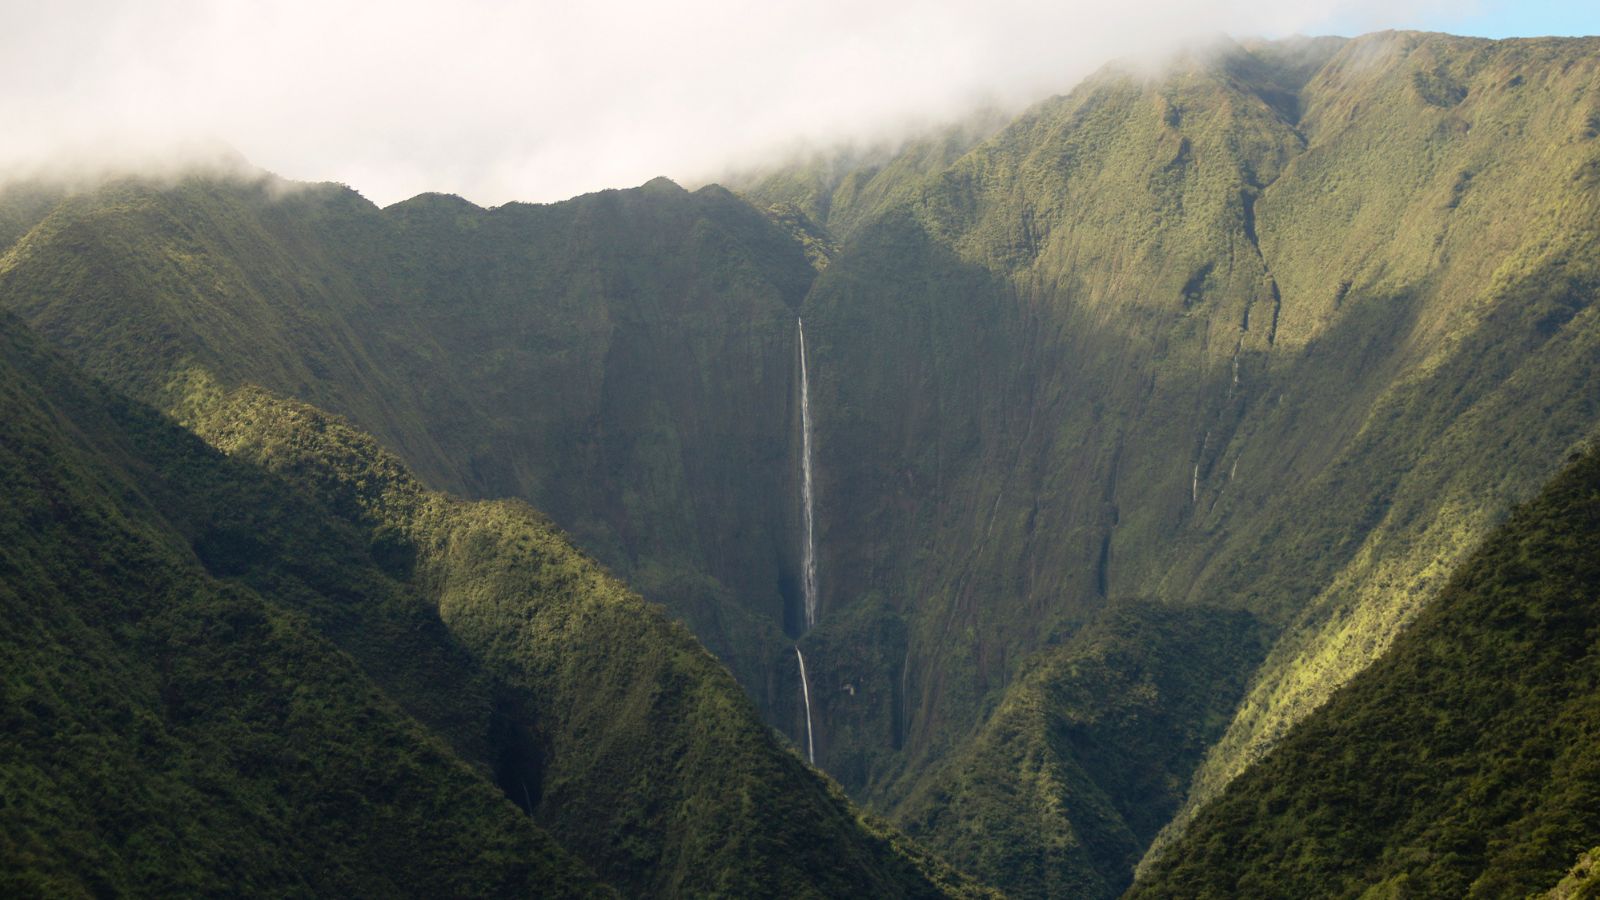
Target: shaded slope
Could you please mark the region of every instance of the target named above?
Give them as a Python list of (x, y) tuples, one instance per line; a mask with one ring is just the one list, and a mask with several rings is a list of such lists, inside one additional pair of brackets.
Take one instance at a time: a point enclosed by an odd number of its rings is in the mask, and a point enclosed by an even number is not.
[(89, 373), (162, 410), (170, 406), (174, 377), (192, 365), (238, 380), (277, 385), (319, 405), (360, 416), (375, 433), (449, 485), (460, 481), (454, 464), (441, 453), (404, 378), (416, 365), (408, 359), (437, 357), (426, 335), (393, 334), (382, 328), (381, 308), (405, 295), (387, 274), (384, 243), (375, 209), (351, 189), (333, 185), (292, 185), (261, 173), (259, 177), (198, 175), (170, 182), (125, 178), (67, 193), (0, 260), (7, 282), (5, 304)]
[(1132, 896), (1355, 896), (1376, 885), (1402, 896), (1522, 896), (1556, 883), (1574, 859), (1600, 837), (1600, 754), (1594, 737), (1600, 727), (1600, 594), (1600, 455), (1590, 453), (1496, 531), (1378, 661), (1336, 694), (1206, 808)]
[[(1233, 380), (1258, 369), (1270, 337), (1260, 309), (1271, 305), (1262, 260), (1248, 239), (1242, 190), (1282, 166), (1299, 140), (1269, 107), (1212, 68), (1149, 84), (1113, 71), (1031, 111), (937, 177), (916, 202), (865, 227), (821, 276), (808, 301), (808, 331), (816, 333), (816, 398), (826, 620), (866, 596), (881, 595), (907, 619), (910, 638), (902, 667), (904, 763), (912, 779), (962, 735), (1047, 636), (1068, 634), (1097, 616), (1111, 595), (1141, 595), (1153, 561), (1196, 516), (1193, 477), (1197, 452), (1214, 453), (1257, 388)], [(912, 787), (888, 764), (869, 787), (892, 801)], [(858, 712), (824, 703), (824, 735)]]
[(743, 202), (715, 186), (689, 195), (663, 178), (633, 191), (611, 191), (549, 206), (510, 205), (485, 211), (423, 197), (388, 209), (422, 301), (411, 322), (439, 340), (442, 366), (458, 367), (465, 395), (428, 406), (446, 447), (472, 474), (472, 495), (524, 497), (634, 585), (678, 611), (764, 702), (767, 655), (782, 656), (780, 629), (798, 624), (798, 489), (787, 491), (796, 476), (795, 312), (814, 274), (800, 246)]
[[(187, 514), (214, 502), (307, 513), (291, 495), (228, 462), (187, 434), (70, 373), (8, 316), (0, 321), (0, 494), (0, 616), (4, 616), (4, 702), (0, 704), (1, 883), (12, 896), (158, 895), (237, 892), (369, 896), (517, 893), (584, 895), (603, 893), (590, 874), (521, 814), (441, 736), (466, 739), (483, 688), (445, 634), (406, 623), (411, 640), (384, 649), (412, 654), (442, 689), (457, 691), (430, 731), (395, 703), (418, 700), (403, 677), (363, 670), (361, 641), (383, 638), (387, 623), (411, 618), (403, 590), (358, 570), (346, 531), (308, 525), (287, 542), (316, 573), (277, 563), (278, 596), (259, 594), (246, 579), (217, 580), (191, 551), (208, 540), (188, 530)], [(339, 648), (337, 619), (370, 633)]]
[(0, 262), (3, 301), (94, 373), (162, 409), (175, 408), (195, 371), (231, 386), (252, 382), (347, 416), (405, 457), (432, 485), (474, 496), (521, 496), (548, 512), (601, 559), (686, 618), (767, 705), (787, 710), (790, 698), (767, 670), (785, 651), (780, 633), (798, 605), (795, 575), (797, 508), (784, 486), (796, 470), (790, 445), (795, 308), (814, 274), (801, 247), (747, 205), (717, 187), (690, 194), (662, 179), (634, 191), (609, 191), (561, 204), (480, 209), (457, 199), (428, 194), (382, 212), (344, 187), (289, 185), (264, 176), (259, 181), (195, 176), (168, 187), (128, 180), (67, 198)]
[(66, 191), (61, 188), (24, 181), (0, 184), (0, 256), (18, 240), (26, 234), (59, 203)]

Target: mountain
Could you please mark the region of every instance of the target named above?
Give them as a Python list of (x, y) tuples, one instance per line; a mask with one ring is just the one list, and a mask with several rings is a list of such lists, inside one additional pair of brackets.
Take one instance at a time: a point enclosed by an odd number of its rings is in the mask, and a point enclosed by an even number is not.
[(925, 179), (946, 169), (977, 144), (1009, 124), (1009, 115), (988, 107), (969, 114), (956, 123), (923, 131), (903, 140), (848, 146), (831, 151), (813, 150), (783, 163), (729, 173), (723, 182), (757, 206), (783, 218), (796, 218), (810, 223), (825, 243), (848, 240), (859, 226), (871, 221), (887, 210), (915, 197)]
[(491, 739), (501, 719), (486, 679), (415, 595), (371, 566), (363, 533), (325, 518), (273, 480), (231, 461), (145, 407), (119, 399), (73, 372), (9, 316), (0, 317), (0, 403), (7, 426), (0, 447), (0, 611), (5, 627), (0, 781), (7, 801), (0, 808), (0, 882), (9, 896), (171, 895), (175, 893), (390, 894), (545, 893), (558, 897), (608, 895), (590, 871), (516, 808), (491, 781), (486, 762), (504, 749)]
[(1, 458), (6, 737), (0, 743), (6, 892), (36, 896), (247, 892), (366, 895), (634, 894), (773, 895), (865, 889), (888, 897), (972, 893), (971, 885), (880, 823), (865, 817), (770, 733), (728, 673), (686, 631), (610, 577), (525, 504), (461, 502), (423, 489), (393, 457), (339, 419), (252, 387), (226, 393), (210, 383), (187, 386), (193, 433), (79, 375), (8, 315), (0, 324), (0, 396), (8, 425)]
[[(929, 182), (921, 200), (858, 231), (818, 279), (805, 306), (814, 349), (826, 620), (855, 596), (887, 596), (908, 621), (902, 667), (878, 676), (902, 694), (900, 754), (864, 779), (868, 794), (909, 822), (937, 769), (1013, 691), (1029, 692), (1028, 667), (1072, 658), (1074, 643), (1118, 598), (1253, 615), (1268, 651), (1260, 660), (1245, 640), (1211, 703), (1174, 707), (1209, 747), (1197, 771), (1178, 775), (1153, 802), (1182, 819), (1382, 650), (1512, 503), (1533, 493), (1595, 430), (1595, 141), (1588, 136), (1596, 79), (1594, 41), (1485, 42), (1406, 33), (1296, 47), (1314, 63), (1284, 70), (1272, 55), (1236, 47), (1154, 81), (1112, 70), (1031, 111)], [(1120, 845), (1138, 833), (1083, 786), (1058, 814), (1090, 844)], [(1009, 890), (1027, 887), (973, 853), (951, 857)], [(871, 708), (824, 703), (823, 737)], [(986, 778), (1021, 790), (1030, 772), (999, 761)], [(950, 850), (990, 819), (945, 819)], [(1038, 855), (1050, 852), (1042, 832), (1017, 819), (1016, 832)], [(1438, 104), (1439, 72), (1457, 79), (1459, 104)], [(955, 798), (950, 809), (984, 809), (980, 797)]]
[(1181, 839), (1132, 892), (1131, 897), (1320, 896), (1528, 897), (1555, 884), (1579, 856), (1600, 841), (1600, 744), (1600, 557), (1592, 551), (1600, 537), (1600, 454), (1590, 452), (1496, 530), (1394, 642), (1383, 658), (1354, 678), (1201, 812)]
[(720, 188), (689, 194), (666, 181), (549, 207), (515, 205), (484, 211), (452, 197), (426, 196), (380, 211), (345, 187), (289, 185), (263, 176), (257, 180), (195, 177), (173, 187), (129, 179), (61, 203), (7, 255), (8, 304), (95, 375), (166, 411), (182, 406), (187, 383), (202, 374), (230, 387), (253, 383), (348, 417), (405, 458), (429, 484), (474, 498), (522, 497), (549, 514), (609, 567), (682, 615), (755, 691), (776, 658), (793, 667), (781, 627), (799, 603), (793, 533), (800, 513), (783, 490), (799, 468), (790, 441), (792, 390), (794, 311), (815, 272), (788, 235)]
[[(977, 121), (895, 148), (819, 157), (688, 193), (665, 180), (552, 205), (484, 208), (438, 194), (379, 209), (346, 188), (250, 175), (115, 180), (77, 191), (14, 185), (0, 195), (0, 302), (91, 375), (293, 485), (297, 451), (276, 435), (302, 416), (371, 436), (359, 456), (417, 472), (414, 490), (531, 503), (597, 562), (688, 626), (754, 701), (734, 718), (778, 727), (851, 795), (984, 881), (1019, 896), (1115, 896), (1184, 841), (1190, 819), (1398, 639), (1516, 503), (1532, 498), (1599, 429), (1600, 45), (1595, 39), (1481, 40), (1392, 31), (1360, 38), (1220, 43), (1155, 73), (1112, 67), (1004, 122)], [(523, 802), (598, 878), (627, 891), (682, 891), (675, 855), (602, 815), (558, 820), (531, 795)], [(675, 797), (640, 719), (600, 739), (577, 698), (562, 773), (609, 810), (607, 772), (656, 772)], [(312, 492), (354, 527), (383, 532), (425, 577), (460, 526), (419, 519), (418, 502), (339, 492), (314, 475)], [(486, 677), (578, 698), (597, 687), (502, 646), (509, 622), (458, 618), (436, 592), (442, 619)], [(807, 629), (803, 613), (799, 320), (802, 316), (813, 432), (820, 617)], [(627, 642), (620, 623), (573, 636), (568, 649), (620, 690), (661, 670), (605, 668)], [(867, 825), (843, 828), (881, 874), (924, 858), (901, 838)], [(542, 596), (538, 583), (499, 582), (499, 539), (462, 543), (451, 558), (511, 595)], [(787, 774), (769, 803), (780, 808), (817, 784)], [(724, 747), (732, 758), (768, 760), (751, 735)], [(834, 794), (815, 814), (848, 825)], [(692, 682), (721, 677), (708, 659)]]

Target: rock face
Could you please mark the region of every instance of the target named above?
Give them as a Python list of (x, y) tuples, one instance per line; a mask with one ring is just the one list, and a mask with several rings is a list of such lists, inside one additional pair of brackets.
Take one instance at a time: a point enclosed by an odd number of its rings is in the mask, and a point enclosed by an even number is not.
[[(1219, 47), (1153, 77), (1110, 69), (1002, 125), (980, 122), (886, 156), (818, 164), (688, 193), (663, 180), (547, 206), (479, 207), (431, 194), (380, 211), (344, 188), (192, 179), (172, 188), (127, 181), (60, 198), (39, 190), (0, 196), (0, 301), (97, 377), (193, 424), (207, 384), (227, 392), (250, 383), (342, 415), (402, 457), (428, 485), (473, 497), (520, 497), (542, 510), (604, 565), (677, 615), (732, 669), (769, 723), (807, 740), (793, 641), (805, 630), (796, 314), (804, 314), (814, 431), (818, 617), (804, 642), (819, 767), (979, 875), (1022, 896), (1065, 888), (1109, 896), (1128, 884), (1131, 864), (1385, 650), (1513, 504), (1532, 495), (1600, 425), (1600, 241), (1600, 45), (1591, 40), (1486, 41), (1392, 32), (1362, 38)], [(1009, 857), (983, 833), (1017, 834)]]

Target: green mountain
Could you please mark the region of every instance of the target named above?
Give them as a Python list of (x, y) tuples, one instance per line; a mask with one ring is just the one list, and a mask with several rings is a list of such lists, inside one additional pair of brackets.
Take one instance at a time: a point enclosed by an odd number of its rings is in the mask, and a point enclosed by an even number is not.
[(916, 197), (923, 181), (950, 166), (973, 147), (1008, 124), (1009, 117), (995, 108), (976, 110), (954, 124), (928, 130), (902, 140), (848, 146), (832, 151), (813, 150), (787, 162), (728, 174), (726, 183), (755, 205), (782, 219), (798, 218), (812, 223), (835, 253), (836, 247), (829, 239), (848, 240), (859, 227), (875, 219), (886, 210)]
[(787, 234), (721, 188), (689, 194), (665, 181), (548, 207), (516, 205), (487, 210), (432, 194), (380, 211), (346, 188), (293, 186), (263, 176), (259, 181), (194, 177), (173, 188), (128, 180), (67, 199), (12, 249), (5, 262), (6, 304), (97, 376), (168, 412), (181, 407), (188, 382), (199, 372), (229, 387), (253, 383), (346, 416), (405, 458), (430, 485), (472, 497), (522, 497), (550, 515), (611, 569), (677, 610), (755, 691), (775, 659), (792, 669), (792, 654), (782, 636), (786, 608), (798, 609), (795, 534), (799, 513), (787, 488), (795, 477), (792, 359), (795, 311), (815, 271)]
[(490, 683), (417, 594), (376, 569), (369, 558), (364, 533), (329, 518), (275, 480), (226, 458), (149, 410), (76, 375), (8, 315), (0, 319), (0, 406), (6, 426), (0, 458), (0, 615), (4, 622), (0, 751), (0, 884), (9, 897), (252, 893), (371, 896), (536, 893), (564, 896), (606, 894), (596, 877), (495, 788), (488, 763), (509, 749)]
[(1026, 896), (1098, 896), (1118, 893), (1143, 851), (1173, 812), (1175, 797), (1231, 710), (1226, 698), (1238, 695), (1245, 659), (1258, 658), (1250, 616), (1149, 605), (1118, 605), (1060, 649), (1049, 652), (1017, 681), (977, 734), (928, 776), (901, 807), (899, 816), (909, 832), (1011, 893)]
[[(1263, 662), (1242, 645), (1239, 676), (1219, 679), (1213, 703), (1175, 707), (1210, 748), (1192, 778), (1182, 772), (1155, 803), (1184, 817), (1379, 653), (1516, 498), (1530, 496), (1595, 429), (1596, 143), (1587, 133), (1597, 79), (1593, 41), (1492, 42), (1393, 34), (1296, 48), (1321, 66), (1284, 67), (1273, 54), (1238, 47), (1155, 81), (1111, 71), (1032, 111), (929, 182), (920, 201), (859, 231), (819, 278), (806, 304), (808, 336), (814, 333), (825, 609), (881, 595), (908, 619), (903, 668), (882, 678), (903, 693), (900, 752), (856, 781), (827, 754), (828, 767), (909, 822), (943, 759), (956, 757), (1012, 691), (1028, 692), (1027, 667), (1052, 663), (1118, 597), (1255, 616), (1270, 649)], [(1086, 843), (1118, 846), (1138, 832), (1085, 789), (1055, 807)], [(1025, 894), (1029, 883), (956, 848), (969, 830), (995, 827), (984, 815), (931, 839), (981, 876)], [(822, 734), (873, 730), (849, 719), (877, 711), (843, 703), (825, 704)], [(1439, 106), (1429, 87), (1440, 70), (1468, 86), (1460, 104)], [(988, 779), (1016, 786), (1028, 773), (999, 761)], [(1016, 819), (1016, 834), (1047, 855), (1045, 834)], [(953, 810), (986, 808), (977, 796), (949, 801)], [(1162, 739), (1154, 728), (1123, 747)]]
[(1593, 550), (1600, 538), (1600, 454), (1590, 452), (1493, 533), (1376, 663), (1348, 683), (1200, 813), (1184, 837), (1134, 890), (1133, 897), (1312, 897), (1528, 897), (1558, 882), (1576, 857), (1600, 842), (1600, 742), (1600, 558)]
[(6, 438), (0, 445), (5, 738), (0, 739), (1, 855), (7, 894), (39, 896), (250, 892), (319, 895), (610, 895), (825, 895), (944, 896), (973, 888), (885, 825), (865, 817), (774, 737), (728, 673), (685, 631), (578, 553), (545, 519), (519, 502), (469, 503), (427, 491), (370, 438), (314, 408), (249, 387), (225, 394), (212, 383), (190, 383), (184, 408), (198, 436), (78, 375), (7, 316), (0, 353)]
[[(958, 885), (906, 841), (857, 815), (767, 739), (757, 720), (782, 730), (850, 794), (986, 882), (1020, 896), (1115, 896), (1182, 842), (1192, 816), (1407, 632), (1477, 545), (1600, 431), (1600, 43), (1593, 39), (1483, 40), (1390, 32), (1358, 38), (1220, 44), (1155, 74), (1112, 67), (1004, 122), (984, 118), (892, 148), (820, 156), (689, 193), (664, 180), (544, 206), (481, 207), (438, 194), (379, 209), (349, 189), (250, 175), (114, 181), (79, 190), (15, 184), (0, 195), (0, 302), (87, 373), (183, 424), (237, 463), (282, 480), (364, 535), (388, 579), (426, 599), (475, 671), (553, 731), (525, 809), (601, 880), (627, 892), (669, 893), (806, 883), (827, 859), (859, 859), (862, 872), (817, 885)], [(518, 543), (579, 560), (553, 527), (507, 497), (533, 505), (598, 563), (681, 622), (734, 674), (749, 704), (688, 636), (586, 561), (558, 570), (616, 619), (551, 611), (523, 641), (511, 600), (550, 596), (548, 577), (506, 560)], [(813, 424), (820, 618), (807, 630), (803, 612), (799, 332), (803, 315)], [(720, 851), (705, 834), (766, 835), (792, 803), (803, 828)], [(738, 782), (757, 810), (736, 816), (718, 790)], [(794, 867), (762, 882), (745, 855)], [(740, 824), (676, 831), (702, 813)], [(724, 888), (688, 880), (727, 872)]]

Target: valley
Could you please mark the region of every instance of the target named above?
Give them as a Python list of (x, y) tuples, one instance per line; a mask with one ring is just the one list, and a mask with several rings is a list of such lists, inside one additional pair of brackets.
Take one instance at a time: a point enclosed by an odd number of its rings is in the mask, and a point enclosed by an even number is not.
[[(479, 205), (432, 193), (380, 208), (346, 185), (291, 183), (259, 170), (0, 185), (0, 308), (4, 333), (7, 669), (8, 740), (0, 771), (25, 802), (1, 808), (8, 887), (47, 893), (210, 891), (242, 848), (278, 847), (250, 864), (265, 891), (285, 867), (309, 872), (303, 890), (385, 894), (376, 872), (445, 831), (461, 845), (415, 861), (438, 892), (682, 896), (1362, 896), (1500, 896), (1552, 890), (1600, 839), (1591, 737), (1598, 726), (1591, 518), (1600, 384), (1600, 38), (1492, 40), (1386, 31), (1361, 37), (1228, 42), (1152, 73), (1114, 65), (1012, 117), (989, 113), (880, 154), (846, 153), (752, 171), (690, 190), (664, 178), (550, 204)], [(340, 801), (326, 827), (394, 830), (393, 848), (325, 852), (264, 798), (338, 764), (411, 773)], [(225, 819), (226, 841), (177, 861), (153, 850), (152, 813)], [(281, 747), (241, 762), (224, 749), (289, 721), (316, 747), (338, 735), (362, 765)], [(110, 818), (69, 781), (103, 790), (134, 769), (152, 779)], [(67, 721), (96, 748), (79, 760), (54, 744)], [(86, 859), (108, 882), (73, 881)], [(98, 675), (57, 673), (74, 658)]]

